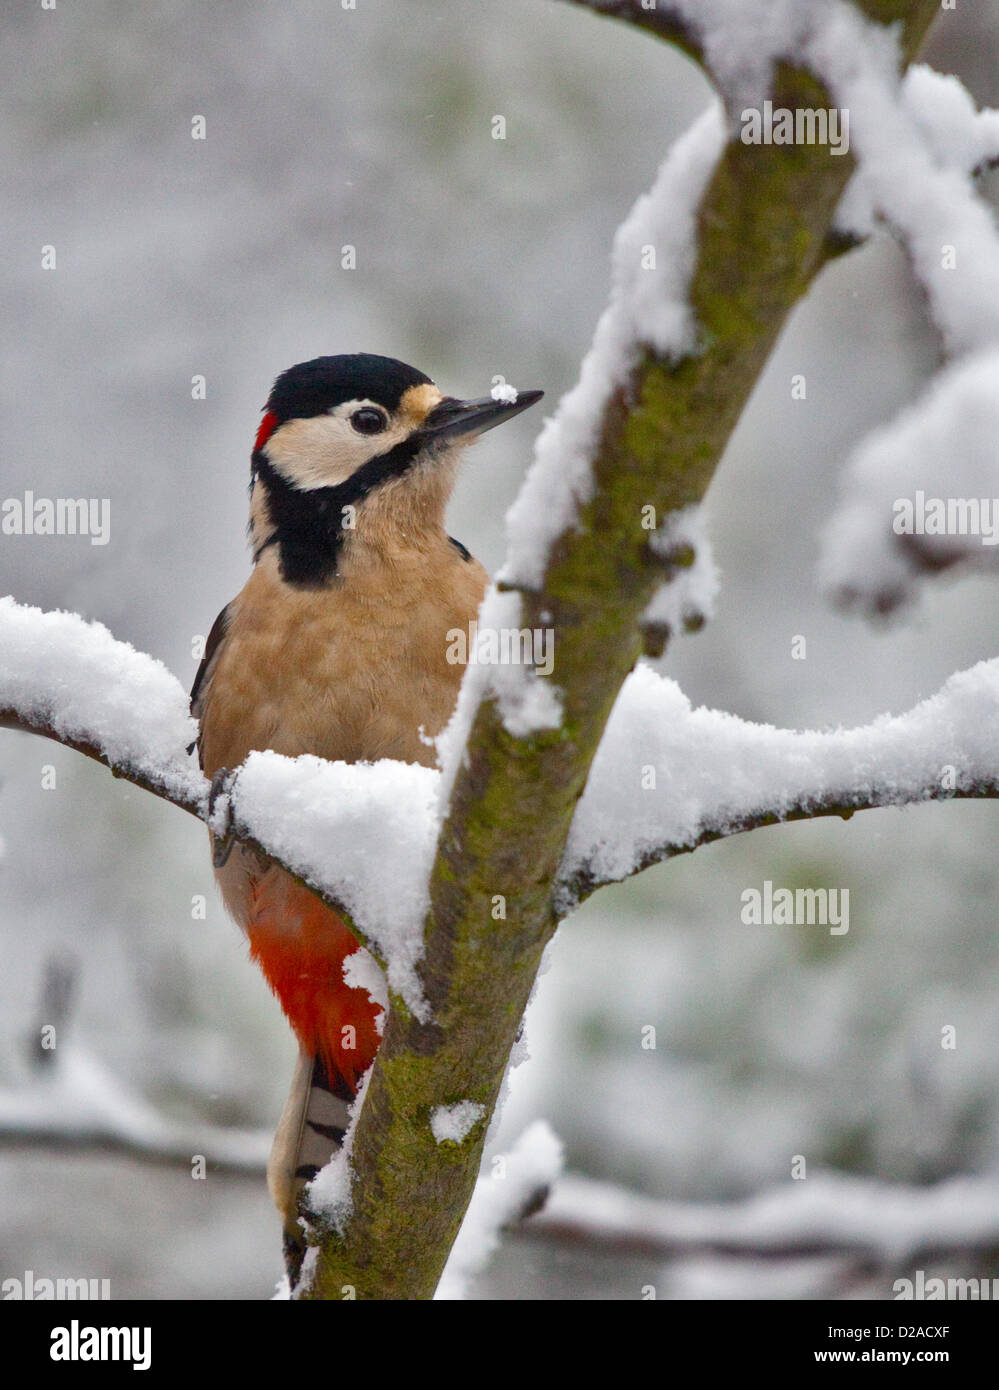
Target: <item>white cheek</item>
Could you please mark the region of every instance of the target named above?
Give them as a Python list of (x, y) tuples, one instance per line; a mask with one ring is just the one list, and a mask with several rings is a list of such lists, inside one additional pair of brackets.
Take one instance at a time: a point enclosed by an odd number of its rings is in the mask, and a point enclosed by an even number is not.
[(279, 427), (267, 442), (266, 450), (269, 460), (280, 474), (299, 488), (308, 489), (337, 485), (350, 477), (372, 452), (370, 441), (357, 434), (346, 420), (325, 415), (290, 421)]
[(386, 453), (407, 436), (407, 428), (397, 424), (375, 436), (360, 435), (345, 418), (323, 415), (286, 422), (273, 432), (265, 447), (270, 462), (281, 475), (300, 489), (308, 490), (337, 485), (345, 481), (372, 457)]

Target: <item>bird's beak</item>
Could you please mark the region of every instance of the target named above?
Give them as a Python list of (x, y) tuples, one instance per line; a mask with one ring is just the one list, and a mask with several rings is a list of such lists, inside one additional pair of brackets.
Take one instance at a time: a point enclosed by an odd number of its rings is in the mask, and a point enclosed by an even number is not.
[(420, 433), (432, 442), (480, 434), (509, 419), (528, 408), (542, 398), (544, 392), (539, 390), (519, 392), (516, 400), (511, 402), (490, 397), (467, 401), (447, 397), (429, 412), (420, 429)]

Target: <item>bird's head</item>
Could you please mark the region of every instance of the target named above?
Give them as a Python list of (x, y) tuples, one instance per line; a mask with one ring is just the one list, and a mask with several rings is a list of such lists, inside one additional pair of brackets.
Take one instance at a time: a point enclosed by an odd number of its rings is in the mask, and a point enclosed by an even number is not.
[(341, 554), (355, 539), (370, 545), (392, 533), (413, 536), (441, 528), (460, 450), (479, 435), (527, 408), (543, 396), (541, 391), (520, 392), (513, 401), (488, 398), (466, 401), (444, 396), (426, 375), (397, 360), (369, 354), (319, 357), (286, 370), (275, 381), (258, 430), (252, 458), (250, 527), (255, 559), (275, 545), (283, 577), (291, 583), (322, 584), (337, 576)]

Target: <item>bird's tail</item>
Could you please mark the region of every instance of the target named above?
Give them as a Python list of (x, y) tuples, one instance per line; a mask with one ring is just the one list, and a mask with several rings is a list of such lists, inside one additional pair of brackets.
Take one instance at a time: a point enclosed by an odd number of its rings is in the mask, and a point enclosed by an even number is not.
[(349, 1108), (355, 1094), (343, 1078), (335, 1073), (331, 1076), (322, 1056), (312, 1056), (303, 1048), (300, 1052), (291, 1088), (277, 1129), (268, 1164), (268, 1183), (272, 1197), (283, 1218), (283, 1234), (285, 1261), (292, 1287), (297, 1282), (306, 1250), (306, 1242), (299, 1215), (305, 1188), (341, 1147), (349, 1121)]
[(372, 1063), (380, 1041), (381, 1008), (364, 988), (346, 984), (343, 961), (359, 950), (357, 941), (335, 912), (281, 871), (272, 869), (251, 885), (247, 926), (252, 952), (282, 1005), (300, 1042), (300, 1055), (289, 1096), (282, 1113), (268, 1165), (268, 1184), (284, 1223), (286, 1261), (293, 1286), (297, 1279), (306, 1247), (298, 1213), (304, 1189), (342, 1145), (358, 1083)]

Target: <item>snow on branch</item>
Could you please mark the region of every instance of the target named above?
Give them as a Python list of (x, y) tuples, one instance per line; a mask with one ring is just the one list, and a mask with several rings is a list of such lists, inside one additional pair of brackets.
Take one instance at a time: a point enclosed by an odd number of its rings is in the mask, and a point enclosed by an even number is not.
[[(918, 406), (859, 444), (845, 476), (841, 507), (826, 537), (821, 576), (832, 598), (872, 614), (887, 613), (913, 597), (920, 581), (959, 561), (990, 564), (994, 558), (993, 509), (999, 507), (999, 448), (986, 446), (995, 411), (995, 348), (999, 340), (999, 235), (991, 211), (975, 190), (974, 176), (999, 160), (999, 111), (979, 111), (958, 78), (917, 65), (901, 76), (900, 31), (870, 21), (886, 17), (878, 3), (814, 0), (791, 7), (776, 0), (741, 6), (726, 0), (664, 0), (643, 15), (640, 4), (577, 0), (598, 12), (634, 22), (681, 43), (701, 62), (724, 94), (731, 121), (763, 105), (778, 61), (801, 65), (816, 75), (839, 111), (857, 167), (838, 209), (834, 225), (840, 238), (863, 239), (886, 224), (906, 249), (948, 353), (968, 357), (968, 372), (939, 377)], [(908, 500), (918, 511), (911, 530), (892, 508)], [(941, 459), (939, 424), (950, 421), (951, 446)], [(917, 437), (921, 422), (929, 426), (931, 459)], [(916, 494), (930, 501), (924, 527), (924, 512)], [(903, 464), (906, 449), (913, 459), (908, 475)], [(948, 480), (945, 467), (956, 467), (956, 476)]]
[(185, 751), (198, 734), (183, 688), (159, 661), (114, 638), (105, 626), (64, 611), (45, 612), (0, 597), (0, 725), (41, 734), (71, 746), (110, 767), (112, 771), (204, 819), (209, 788), (196, 763)]
[[(859, 170), (838, 215), (839, 223), (863, 234), (872, 230), (871, 211), (884, 219), (904, 243), (929, 300), (932, 314), (951, 354), (976, 349), (999, 341), (999, 237), (991, 213), (977, 194), (966, 166), (971, 159), (974, 168), (995, 143), (995, 113), (988, 113), (984, 125), (976, 126), (967, 107), (962, 122), (955, 90), (958, 81), (917, 77), (911, 90), (902, 87), (895, 48), (888, 35), (865, 22), (849, 5), (835, 5), (806, 48), (807, 56), (828, 85), (837, 104), (849, 112), (851, 145)], [(956, 125), (965, 132), (952, 156), (939, 156), (944, 136), (953, 134)], [(956, 252), (953, 264), (946, 253), (948, 245)]]
[[(973, 176), (994, 165), (999, 158), (999, 111), (988, 108), (978, 110), (970, 93), (956, 75), (939, 73), (925, 64), (912, 64), (902, 79), (898, 95), (902, 113), (922, 142), (922, 159), (928, 155), (938, 167)], [(862, 158), (861, 167), (849, 184), (837, 215), (837, 224), (857, 234), (872, 233), (876, 230), (880, 201), (891, 206), (891, 199), (878, 199), (878, 178), (872, 175), (871, 161)]]
[(864, 728), (800, 732), (751, 723), (712, 709), (694, 709), (675, 683), (642, 666), (627, 680), (613, 711), (572, 826), (562, 871), (563, 909), (568, 909), (603, 883), (621, 880), (650, 865), (724, 836), (778, 822), (930, 800), (999, 796), (999, 662), (998, 658), (952, 676), (938, 693), (901, 716), (884, 715)]
[(149, 1162), (189, 1164), (198, 1155), (213, 1169), (257, 1174), (265, 1169), (271, 1134), (265, 1131), (183, 1125), (164, 1116), (105, 1067), (100, 1060), (77, 1046), (60, 1047), (57, 1061), (34, 1068), (22, 1086), (0, 1089), (0, 1145), (42, 1145), (59, 1148), (84, 1148), (123, 1153)]
[(591, 348), (583, 360), (578, 382), (562, 399), (536, 442), (534, 461), (507, 516), (508, 551), (499, 580), (510, 587), (540, 588), (554, 540), (579, 521), (581, 510), (594, 495), (594, 466), (609, 400), (627, 383), (643, 353), (651, 350), (667, 361), (690, 355), (696, 345), (695, 321), (688, 299), (696, 252), (696, 220), (702, 195), (723, 147), (724, 129), (720, 106), (714, 103), (674, 145), (661, 166), (652, 189), (640, 197), (616, 234), (612, 258), (612, 284), (609, 302), (598, 323)]
[(839, 605), (873, 614), (887, 614), (914, 600), (925, 578), (959, 563), (982, 570), (999, 568), (999, 347), (960, 359), (934, 379), (926, 393), (892, 422), (863, 439), (846, 464), (840, 505), (826, 528), (819, 567), (820, 584)]
[(881, 217), (903, 240), (947, 348), (958, 359), (933, 379), (918, 401), (859, 443), (847, 464), (839, 508), (825, 533), (819, 579), (835, 602), (873, 615), (889, 613), (915, 598), (921, 581), (957, 563), (994, 567), (999, 541), (999, 455), (996, 402), (999, 344), (999, 237), (991, 211), (978, 196), (970, 176), (999, 157), (999, 111), (978, 111), (960, 82), (922, 67), (911, 69), (899, 91), (891, 70), (872, 48), (849, 59), (827, 37), (820, 57), (838, 99), (849, 106), (860, 165), (837, 214), (840, 225), (865, 236)]
[[(232, 837), (275, 859), (332, 905), (388, 968), (389, 982), (415, 1011), (424, 1008), (413, 970), (421, 948), (428, 873), (439, 825), (439, 772), (386, 759), (374, 764), (329, 763), (314, 757), (291, 758), (256, 752), (237, 770), (225, 803)], [(46, 735), (107, 765), (114, 775), (130, 781), (207, 821), (209, 786), (189, 750), (198, 732), (183, 687), (159, 661), (114, 638), (104, 626), (65, 612), (44, 612), (0, 597), (0, 726)]]
[[(608, 843), (574, 815), (612, 707), (641, 649), (643, 629), (685, 623), (710, 603), (710, 564), (696, 566), (684, 600), (672, 607), (653, 597), (664, 579), (685, 568), (667, 518), (699, 503), (789, 313), (824, 262), (830, 224), (852, 167), (823, 148), (774, 149), (741, 141), (716, 102), (670, 152), (650, 194), (640, 199), (615, 241), (612, 296), (580, 379), (544, 433), (529, 479), (511, 514), (509, 554), (492, 610), (513, 628), (553, 633), (556, 665), (550, 677), (519, 670), (507, 681), (472, 684), (448, 748), (448, 811), (431, 869), (420, 980), (433, 1017), (417, 1009), (391, 1009), (354, 1138), (352, 1161), (357, 1200), (341, 1237), (318, 1246), (309, 1298), (339, 1297), (348, 1283), (360, 1298), (426, 1298), (434, 1291), (478, 1173), (484, 1124), (459, 1144), (439, 1144), (427, 1117), (460, 1099), (492, 1113), (537, 968), (559, 917), (558, 870), (566, 861), (590, 869), (598, 850), (635, 866), (637, 834)], [(654, 20), (643, 5), (601, 6), (701, 53), (731, 111), (739, 94), (798, 109), (824, 96), (813, 59), (824, 36), (847, 84), (851, 46), (876, 50), (878, 64), (910, 57), (937, 10), (936, 0), (857, 0), (864, 11), (893, 24), (890, 36), (837, 0), (739, 4), (731, 0), (675, 0)], [(358, 791), (344, 773), (307, 764), (302, 781), (263, 754), (246, 764), (230, 794), (236, 834), (309, 835), (321, 863), (283, 839), (301, 874), (322, 874)], [(407, 789), (385, 782), (427, 830), (413, 832), (403, 858), (415, 867), (434, 837), (426, 823), (440, 812), (428, 779), (417, 777)], [(656, 796), (664, 820), (651, 824), (650, 853), (690, 828), (689, 797), (679, 824)], [(46, 707), (33, 725), (18, 714), (34, 695), (30, 688), (4, 704), (18, 725), (51, 733), (62, 710)], [(495, 1184), (490, 1196), (505, 1220), (518, 1187)], [(337, 877), (337, 892), (355, 892), (358, 915), (367, 899), (358, 882)], [(83, 718), (54, 736), (85, 743), (88, 726)], [(399, 917), (416, 911), (419, 897), (406, 891)], [(714, 785), (707, 803), (715, 814), (727, 804)], [(200, 800), (206, 792), (192, 769), (190, 789)], [(171, 733), (170, 768), (184, 743)], [(532, 682), (544, 680), (550, 699), (540, 699)], [(643, 522), (646, 511), (654, 517), (655, 544)], [(697, 714), (686, 732), (697, 741)]]
[(522, 1223), (517, 1234), (581, 1242), (664, 1258), (712, 1254), (759, 1258), (788, 1258), (839, 1253), (878, 1259), (889, 1265), (956, 1251), (992, 1252), (999, 1241), (999, 1182), (991, 1178), (958, 1177), (931, 1187), (905, 1187), (862, 1178), (821, 1173), (729, 1205), (664, 1202), (570, 1173), (556, 1183), (543, 1209)]
[(491, 1160), (488, 1173), (479, 1178), (435, 1295), (435, 1300), (459, 1300), (464, 1298), (471, 1280), (484, 1269), (500, 1242), (501, 1232), (544, 1204), (552, 1185), (561, 1175), (564, 1157), (562, 1144), (545, 1121), (536, 1121), (519, 1137), (508, 1155), (497, 1155)]
[(271, 752), (252, 752), (239, 770), (231, 793), (237, 838), (250, 838), (342, 912), (346, 912), (359, 937), (387, 969), (389, 984), (418, 1016), (426, 1016), (426, 1007), (414, 969), (423, 949), (422, 927), (427, 905), (427, 884), (440, 822), (438, 800), (442, 775), (436, 769), (385, 759), (373, 764), (330, 762), (308, 755), (293, 759)]

